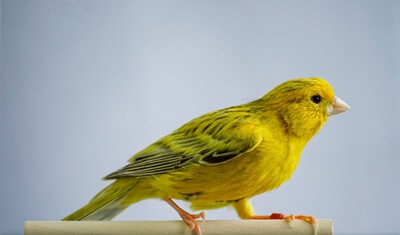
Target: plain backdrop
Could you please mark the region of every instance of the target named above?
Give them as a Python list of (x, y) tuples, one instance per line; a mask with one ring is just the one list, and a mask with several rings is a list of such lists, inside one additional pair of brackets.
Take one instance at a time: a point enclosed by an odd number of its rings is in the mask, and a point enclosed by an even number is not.
[[(400, 1), (126, 1), (90, 1), (68, 0), (36, 1), (2, 0), (1, 5), (0, 151), (0, 233), (22, 233), (24, 220), (58, 220), (84, 205), (109, 182), (101, 181), (102, 177), (124, 165), (130, 156), (191, 119), (206, 112), (250, 101), (263, 95), (280, 83), (292, 78), (322, 76), (330, 82), (338, 95), (352, 107), (350, 111), (331, 118), (322, 130), (307, 145), (293, 178), (276, 190), (253, 197), (253, 205), (260, 215), (274, 212), (311, 214), (319, 218), (332, 218), (336, 234), (400, 233), (399, 133), (400, 87), (399, 79)], [(178, 214), (164, 202), (157, 200), (146, 200), (133, 205), (115, 219), (122, 220), (179, 220)], [(238, 219), (234, 209), (206, 210), (207, 219)], [(187, 203), (177, 201), (179, 205), (189, 210)]]

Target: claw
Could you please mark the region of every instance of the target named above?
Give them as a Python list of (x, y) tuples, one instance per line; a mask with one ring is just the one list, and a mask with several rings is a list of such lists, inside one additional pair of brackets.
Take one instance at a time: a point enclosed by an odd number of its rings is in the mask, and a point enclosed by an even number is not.
[(202, 218), (202, 224), (206, 223), (205, 222), (205, 213), (203, 211), (196, 215), (197, 216), (199, 217), (196, 217), (196, 220), (198, 218)]
[(316, 219), (312, 216), (300, 215), (296, 215), (292, 214), (288, 216), (285, 216), (282, 218), (290, 222), (296, 219), (304, 220), (309, 222), (313, 224), (316, 224)]

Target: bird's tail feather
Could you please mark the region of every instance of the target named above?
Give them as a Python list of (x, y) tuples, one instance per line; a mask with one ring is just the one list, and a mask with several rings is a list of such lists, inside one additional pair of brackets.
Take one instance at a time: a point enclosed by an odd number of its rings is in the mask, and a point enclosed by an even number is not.
[(117, 215), (123, 211), (128, 206), (121, 206), (120, 204), (125, 198), (130, 191), (135, 185), (137, 183), (137, 179), (132, 178), (130, 179), (119, 179), (114, 182), (108, 186), (100, 192), (86, 205), (63, 219), (61, 219), (65, 221), (88, 220), (110, 220)]

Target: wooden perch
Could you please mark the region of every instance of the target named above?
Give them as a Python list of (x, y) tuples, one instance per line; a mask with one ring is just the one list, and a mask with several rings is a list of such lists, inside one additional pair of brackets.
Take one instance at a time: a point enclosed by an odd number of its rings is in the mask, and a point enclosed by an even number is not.
[[(75, 235), (81, 234), (100, 235), (110, 234), (117, 235), (134, 235), (138, 234), (143, 235), (158, 234), (162, 235), (164, 234), (173, 235), (177, 234), (182, 235), (190, 235), (188, 227), (181, 221), (26, 221), (24, 227), (24, 235), (45, 235), (49, 234), (56, 235), (60, 235), (64, 234)], [(253, 234), (251, 235), (264, 234), (294, 234), (298, 235), (309, 234), (315, 234), (313, 225), (305, 221), (297, 220), (290, 222), (279, 220), (208, 220), (203, 224), (199, 221), (202, 231), (204, 235), (220, 235), (225, 234), (236, 235)], [(327, 219), (316, 220), (318, 224), (317, 235), (333, 235), (332, 221)]]

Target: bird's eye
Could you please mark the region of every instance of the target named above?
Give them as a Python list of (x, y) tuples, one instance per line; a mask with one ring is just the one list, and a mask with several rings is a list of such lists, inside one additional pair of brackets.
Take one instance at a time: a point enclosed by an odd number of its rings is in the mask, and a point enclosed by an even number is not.
[(320, 95), (313, 95), (311, 98), (312, 101), (316, 104), (320, 103), (321, 101), (321, 99)]

